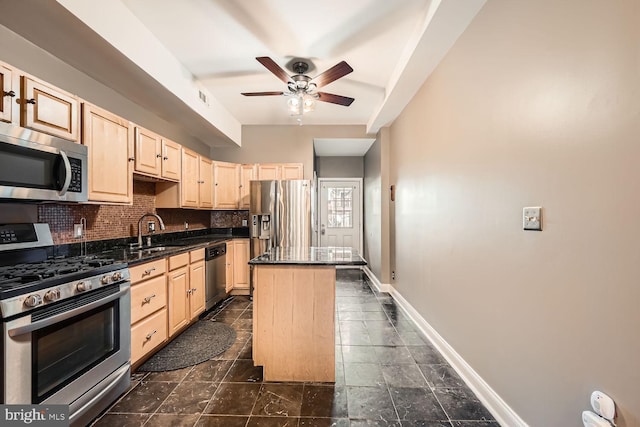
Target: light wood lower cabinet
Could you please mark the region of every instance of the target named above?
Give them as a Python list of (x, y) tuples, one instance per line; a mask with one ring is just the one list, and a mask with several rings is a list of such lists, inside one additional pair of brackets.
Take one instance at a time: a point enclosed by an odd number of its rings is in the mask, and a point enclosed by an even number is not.
[(250, 258), (249, 239), (235, 239), (233, 242), (234, 249), (233, 250), (233, 295), (249, 295), (249, 284), (250, 280), (249, 267), (248, 263)]
[(234, 241), (227, 241), (226, 244), (226, 284), (225, 289), (226, 293), (230, 293), (233, 289), (234, 279), (234, 270), (233, 265), (235, 250)]
[(166, 260), (160, 259), (130, 267), (131, 285), (131, 363), (135, 364), (152, 353), (151, 352), (166, 342), (168, 336), (167, 325)]
[(197, 319), (198, 315), (204, 311), (205, 306), (204, 249), (193, 251), (169, 257), (168, 288), (168, 301), (169, 337), (172, 337), (193, 321)]

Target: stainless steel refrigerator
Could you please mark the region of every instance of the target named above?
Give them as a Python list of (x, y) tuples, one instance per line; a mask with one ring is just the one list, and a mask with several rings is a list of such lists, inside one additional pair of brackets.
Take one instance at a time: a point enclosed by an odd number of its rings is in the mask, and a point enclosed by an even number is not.
[(311, 235), (312, 231), (311, 218), (312, 194), (312, 183), (308, 180), (263, 180), (263, 181), (250, 181), (250, 216), (251, 258), (259, 256), (273, 247), (306, 247), (311, 246)]

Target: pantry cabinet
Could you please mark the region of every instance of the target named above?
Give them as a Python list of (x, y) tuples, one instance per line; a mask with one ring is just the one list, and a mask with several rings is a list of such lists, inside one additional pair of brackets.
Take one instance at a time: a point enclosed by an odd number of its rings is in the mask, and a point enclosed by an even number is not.
[(82, 143), (88, 147), (88, 201), (98, 202), (131, 204), (133, 199), (132, 177), (133, 173), (133, 150), (134, 130), (132, 125), (129, 121), (91, 104), (85, 102), (82, 107), (82, 114), (83, 128)]

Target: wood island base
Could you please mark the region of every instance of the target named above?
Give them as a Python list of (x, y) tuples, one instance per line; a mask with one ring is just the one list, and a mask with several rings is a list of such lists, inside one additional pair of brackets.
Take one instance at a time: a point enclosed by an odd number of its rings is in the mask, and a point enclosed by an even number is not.
[(335, 382), (335, 292), (336, 270), (334, 265), (255, 265), (253, 269), (253, 355), (254, 365), (263, 367), (263, 377), (265, 381), (288, 382)]

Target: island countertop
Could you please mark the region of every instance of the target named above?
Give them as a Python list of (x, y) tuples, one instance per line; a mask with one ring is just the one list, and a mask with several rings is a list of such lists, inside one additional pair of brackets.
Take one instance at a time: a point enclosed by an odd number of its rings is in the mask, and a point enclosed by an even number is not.
[(270, 251), (249, 261), (251, 265), (309, 265), (366, 265), (366, 261), (362, 257), (357, 250), (349, 247), (278, 247), (270, 249)]

